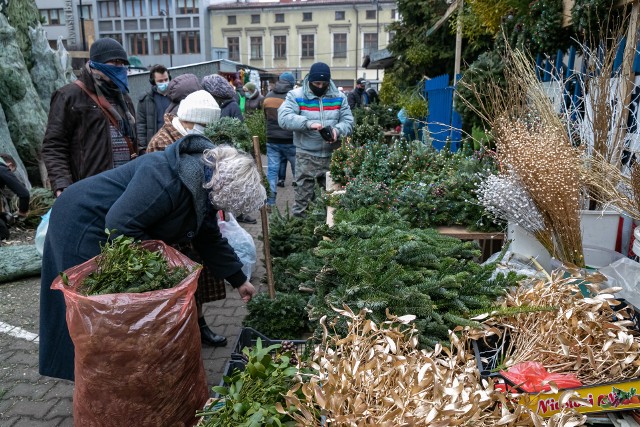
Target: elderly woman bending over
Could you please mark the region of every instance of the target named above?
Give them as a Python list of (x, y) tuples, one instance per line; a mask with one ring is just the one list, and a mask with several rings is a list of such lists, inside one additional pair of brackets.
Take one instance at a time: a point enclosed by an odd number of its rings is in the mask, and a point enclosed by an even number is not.
[(106, 241), (105, 228), (141, 240), (161, 240), (169, 244), (190, 242), (198, 252), (206, 266), (237, 289), (244, 301), (249, 301), (256, 291), (241, 270), (242, 265), (235, 253), (218, 229), (215, 212), (221, 209), (236, 214), (248, 213), (261, 207), (267, 195), (252, 157), (228, 146), (214, 146), (205, 136), (189, 135), (159, 152), (148, 154), (120, 167), (80, 181), (67, 188), (56, 201), (52, 209), (43, 258), (40, 306), (40, 374), (49, 376), (74, 380), (74, 350), (65, 319), (65, 304), (62, 292), (50, 290), (51, 283), (60, 272), (86, 261), (99, 254), (100, 244)]

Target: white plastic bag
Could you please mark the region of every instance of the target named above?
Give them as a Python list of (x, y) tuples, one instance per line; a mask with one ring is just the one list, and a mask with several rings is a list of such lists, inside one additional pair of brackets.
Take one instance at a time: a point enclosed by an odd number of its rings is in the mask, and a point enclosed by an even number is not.
[(49, 217), (52, 209), (49, 209), (46, 214), (41, 217), (42, 219), (40, 224), (38, 225), (35, 238), (35, 244), (37, 252), (42, 256), (43, 254), (43, 249), (49, 222)]
[(608, 285), (614, 287), (622, 287), (621, 291), (616, 295), (623, 298), (636, 307), (640, 307), (640, 263), (634, 261), (628, 258), (622, 258), (605, 267), (598, 269), (598, 271), (607, 277)]
[(229, 220), (225, 221), (218, 218), (218, 225), (221, 232), (222, 236), (226, 238), (236, 253), (243, 265), (242, 270), (247, 277), (249, 281), (257, 259), (256, 251), (256, 247), (252, 237), (249, 233), (240, 226), (234, 216), (230, 213), (225, 213)]

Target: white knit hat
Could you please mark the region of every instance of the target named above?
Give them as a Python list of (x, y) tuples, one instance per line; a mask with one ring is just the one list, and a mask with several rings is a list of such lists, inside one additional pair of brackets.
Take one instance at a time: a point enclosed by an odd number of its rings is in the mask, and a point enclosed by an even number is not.
[(199, 124), (204, 125), (217, 121), (220, 117), (221, 109), (211, 94), (204, 90), (198, 90), (188, 95), (185, 99), (180, 102), (177, 113), (177, 117), (182, 121), (186, 121)]

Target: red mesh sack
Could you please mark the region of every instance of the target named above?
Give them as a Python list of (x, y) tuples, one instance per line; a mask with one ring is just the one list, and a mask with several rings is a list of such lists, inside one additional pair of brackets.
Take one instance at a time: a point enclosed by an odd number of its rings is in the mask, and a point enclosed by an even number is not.
[(184, 255), (160, 241), (146, 241), (141, 244), (146, 249), (162, 252), (169, 265), (186, 267), (191, 273), (174, 288), (137, 294), (127, 293), (87, 296), (79, 294), (77, 290), (83, 279), (97, 268), (95, 258), (65, 271), (69, 281), (66, 287), (58, 277), (50, 288), (63, 291), (66, 304), (66, 318), (70, 334), (75, 346), (74, 424), (78, 426), (190, 426), (196, 424), (195, 412), (203, 407), (208, 397), (208, 388), (201, 355), (201, 344), (194, 297), (201, 268)]

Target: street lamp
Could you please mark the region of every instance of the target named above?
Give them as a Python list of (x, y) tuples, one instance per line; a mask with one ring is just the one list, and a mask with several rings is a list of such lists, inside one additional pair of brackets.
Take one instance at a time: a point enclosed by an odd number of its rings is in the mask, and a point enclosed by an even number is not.
[[(379, 0), (372, 0), (376, 7), (376, 51), (379, 50), (380, 43), (379, 42), (380, 33), (379, 28)], [(377, 65), (376, 68), (376, 80), (379, 80), (379, 69)], [(375, 84), (379, 85), (379, 82)]]
[(168, 45), (170, 60), (170, 67), (172, 67), (172, 49), (171, 28), (171, 21), (169, 13), (165, 10), (163, 9), (161, 10), (160, 11), (160, 16), (166, 17), (166, 21), (168, 29)]

